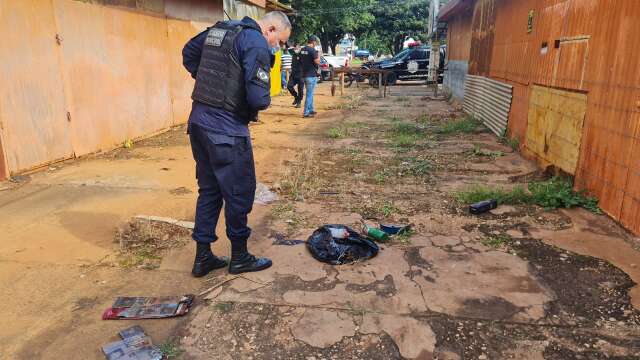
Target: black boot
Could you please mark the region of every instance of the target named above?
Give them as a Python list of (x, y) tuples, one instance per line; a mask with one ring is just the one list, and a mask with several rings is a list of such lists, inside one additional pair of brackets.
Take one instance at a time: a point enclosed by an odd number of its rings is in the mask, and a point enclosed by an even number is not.
[(226, 267), (229, 262), (228, 257), (224, 257), (220, 258), (214, 255), (211, 250), (209, 243), (197, 243), (197, 248), (196, 255), (192, 271), (192, 275), (195, 277), (202, 277), (206, 275), (213, 270)]
[(234, 274), (238, 274), (248, 272), (254, 272), (263, 270), (268, 268), (272, 266), (272, 261), (267, 258), (257, 258), (253, 255), (248, 252), (238, 257), (233, 257), (230, 263), (229, 269), (229, 273)]

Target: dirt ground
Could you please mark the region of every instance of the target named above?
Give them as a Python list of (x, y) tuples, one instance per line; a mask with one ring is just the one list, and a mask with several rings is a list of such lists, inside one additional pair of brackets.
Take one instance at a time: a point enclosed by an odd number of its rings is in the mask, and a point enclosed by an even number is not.
[[(424, 86), (396, 86), (384, 100), (372, 89), (349, 89), (344, 97), (331, 97), (328, 84), (320, 85), (315, 120), (303, 119), (288, 96), (274, 97), (274, 104), (252, 128), (258, 179), (277, 191), (281, 200), (266, 206), (256, 205), (250, 219), (254, 232), (250, 244), (251, 252), (272, 257), (275, 266), (264, 272), (231, 277), (222, 269), (201, 280), (189, 277), (194, 248), (184, 227), (131, 218), (141, 214), (193, 221), (196, 186), (188, 139), (182, 127), (114, 152), (52, 166), (47, 170), (0, 185), (0, 270), (3, 299), (0, 359), (101, 359), (100, 346), (115, 339), (118, 330), (140, 323), (157, 343), (172, 342), (186, 359), (640, 359), (640, 255), (638, 241), (605, 216), (579, 209), (546, 211), (533, 205), (505, 206), (479, 216), (471, 216), (452, 194), (472, 184), (490, 184), (510, 187), (541, 176), (533, 165), (487, 131), (442, 133), (439, 129), (463, 115)], [(376, 258), (350, 265), (333, 266), (314, 261), (304, 245), (278, 245), (277, 239), (305, 239), (322, 224), (341, 223), (358, 229), (362, 221), (372, 224), (383, 222), (411, 224), (414, 233), (385, 242)], [(118, 295), (155, 296), (200, 293), (192, 313), (180, 319), (129, 322), (100, 320), (101, 313)], [(213, 251), (224, 255), (230, 250), (222, 230)]]

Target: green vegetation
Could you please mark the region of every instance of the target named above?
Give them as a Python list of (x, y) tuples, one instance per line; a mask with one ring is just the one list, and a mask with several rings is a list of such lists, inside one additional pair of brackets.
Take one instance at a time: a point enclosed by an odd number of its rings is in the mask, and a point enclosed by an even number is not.
[(482, 123), (478, 120), (471, 116), (466, 116), (468, 117), (461, 118), (451, 121), (444, 123), (439, 130), (439, 133), (447, 135), (458, 134), (469, 134), (475, 132), (478, 128), (482, 126)]
[(395, 98), (394, 101), (399, 102), (406, 102), (410, 101), (410, 98), (406, 96), (402, 96)]
[(504, 135), (499, 138), (500, 142), (511, 147), (513, 151), (518, 151), (520, 147), (519, 139), (515, 138), (510, 138), (505, 135)]
[(419, 140), (425, 137), (425, 132), (415, 124), (403, 122), (399, 121), (394, 121), (393, 126), (391, 133), (391, 145), (399, 152), (404, 152), (415, 146)]
[(385, 201), (379, 205), (379, 211), (384, 217), (388, 217), (395, 213), (399, 212), (399, 208), (395, 207), (393, 203), (389, 201)]
[(565, 208), (582, 207), (594, 213), (601, 214), (602, 212), (598, 205), (598, 199), (586, 196), (583, 191), (577, 192), (573, 192), (573, 185), (570, 181), (557, 177), (555, 177), (547, 181), (532, 183), (529, 186), (532, 202), (546, 209)]
[(181, 357), (181, 356), (184, 352), (184, 350), (180, 348), (178, 344), (177, 344), (173, 341), (169, 341), (160, 345), (159, 348), (163, 356), (163, 359), (177, 359)]
[(428, 124), (431, 122), (432, 122), (431, 116), (428, 114), (424, 113), (417, 117), (415, 121), (419, 124), (424, 125)]
[(502, 234), (498, 235), (493, 235), (486, 237), (481, 240), (481, 243), (486, 246), (494, 248), (499, 248), (509, 243), (511, 239), (509, 236)]
[(475, 144), (474, 147), (473, 151), (473, 155), (480, 157), (488, 157), (493, 159), (497, 157), (504, 156), (504, 153), (501, 151), (491, 151), (483, 149), (477, 144)]
[(327, 133), (328, 137), (335, 139), (342, 138), (346, 136), (342, 128), (338, 127), (333, 127), (329, 129)]
[(415, 157), (408, 157), (406, 158), (402, 158), (400, 166), (401, 174), (408, 174), (412, 176), (421, 177), (427, 175), (430, 171), (432, 167), (430, 162), (426, 160)]
[(309, 147), (297, 156), (295, 161), (285, 168), (283, 175), (280, 181), (280, 194), (294, 200), (299, 201), (317, 194), (319, 190), (323, 185), (323, 180), (321, 176), (321, 170), (319, 157), (314, 148)]
[(491, 187), (480, 185), (474, 185), (463, 191), (458, 192), (454, 194), (455, 198), (461, 203), (470, 204), (491, 199), (496, 199), (499, 204), (534, 204), (548, 209), (582, 207), (597, 214), (603, 213), (597, 204), (597, 199), (585, 195), (584, 192), (574, 192), (572, 182), (559, 177), (555, 177), (546, 181), (529, 183), (528, 192), (521, 186), (517, 186), (510, 190), (498, 187)]
[(400, 243), (404, 245), (408, 245), (411, 244), (411, 237), (416, 233), (412, 228), (406, 229), (408, 230), (403, 231), (395, 236), (395, 240), (396, 238)]

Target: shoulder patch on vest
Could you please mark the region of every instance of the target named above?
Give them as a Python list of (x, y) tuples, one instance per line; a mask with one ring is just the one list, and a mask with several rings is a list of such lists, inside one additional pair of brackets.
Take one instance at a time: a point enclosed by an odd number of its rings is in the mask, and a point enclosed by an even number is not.
[(260, 68), (258, 68), (257, 73), (257, 78), (261, 81), (265, 83), (268, 83), (269, 81), (269, 75), (264, 69)]
[(219, 47), (221, 46), (224, 39), (228, 31), (228, 30), (216, 28), (211, 28), (208, 33), (205, 41), (205, 45)]

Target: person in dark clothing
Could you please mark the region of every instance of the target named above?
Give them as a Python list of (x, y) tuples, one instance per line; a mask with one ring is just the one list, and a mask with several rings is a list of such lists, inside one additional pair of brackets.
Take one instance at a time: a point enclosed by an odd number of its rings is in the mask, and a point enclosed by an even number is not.
[[(296, 108), (300, 108), (302, 101), (304, 97), (304, 83), (302, 75), (302, 69), (300, 61), (300, 46), (296, 42), (295, 46), (289, 49), (289, 52), (292, 57), (292, 65), (290, 77), (287, 85), (287, 89), (294, 98), (293, 104)], [(297, 85), (297, 91), (294, 89)]]
[[(270, 104), (270, 71), (272, 61), (270, 49), (287, 40), (291, 30), (291, 25), (286, 15), (276, 11), (267, 14), (257, 22), (247, 16), (240, 21), (219, 22), (191, 39), (182, 50), (183, 64), (196, 81), (192, 95), (193, 103), (188, 123), (188, 131), (196, 167), (199, 194), (196, 206), (195, 225), (192, 236), (197, 245), (192, 275), (200, 278), (215, 269), (229, 266), (229, 273), (239, 273), (262, 270), (271, 266), (271, 259), (257, 258), (249, 253), (246, 243), (252, 231), (247, 225), (248, 215), (252, 209), (256, 186), (254, 160), (248, 123), (256, 119), (259, 111), (266, 109)], [(217, 240), (216, 227), (224, 202), (226, 233), (231, 243), (231, 259), (214, 256), (210, 245)]]
[(315, 48), (319, 42), (318, 36), (311, 35), (308, 40), (307, 46), (303, 47), (300, 53), (301, 55), (300, 59), (303, 79), (307, 90), (303, 115), (304, 118), (314, 117), (316, 113), (314, 108), (314, 104), (313, 100), (315, 87), (317, 83), (317, 74), (320, 61), (319, 54)]

